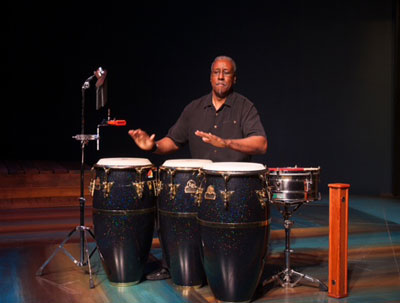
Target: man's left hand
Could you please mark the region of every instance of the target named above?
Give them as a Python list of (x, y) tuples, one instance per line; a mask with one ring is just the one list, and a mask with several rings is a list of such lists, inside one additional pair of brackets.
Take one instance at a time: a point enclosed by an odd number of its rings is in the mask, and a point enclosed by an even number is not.
[(221, 138), (210, 133), (208, 133), (196, 130), (195, 135), (196, 135), (202, 138), (203, 141), (216, 147), (222, 148), (226, 148), (227, 146), (227, 140), (225, 140)]

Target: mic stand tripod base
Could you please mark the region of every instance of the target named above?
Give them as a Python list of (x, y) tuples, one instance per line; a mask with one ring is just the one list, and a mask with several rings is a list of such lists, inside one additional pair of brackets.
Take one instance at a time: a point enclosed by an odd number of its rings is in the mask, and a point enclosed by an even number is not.
[[(92, 267), (90, 263), (90, 259), (97, 248), (97, 244), (90, 254), (89, 253), (87, 238), (86, 233), (87, 233), (94, 239), (95, 239), (94, 235), (88, 226), (83, 226), (83, 218), (81, 218), (81, 225), (76, 226), (73, 230), (70, 231), (66, 238), (62, 242), (54, 251), (51, 255), (36, 272), (36, 276), (41, 276), (45, 268), (56, 255), (61, 251), (74, 262), (75, 265), (79, 267), (88, 266), (89, 272), (89, 287), (94, 289), (94, 285), (92, 271)], [(72, 236), (76, 231), (79, 231), (80, 235), (81, 253), (81, 257), (80, 261), (74, 258), (69, 251), (65, 249), (64, 245), (70, 240)], [(86, 199), (82, 197), (79, 198), (80, 203), (81, 213), (81, 217), (82, 217)]]

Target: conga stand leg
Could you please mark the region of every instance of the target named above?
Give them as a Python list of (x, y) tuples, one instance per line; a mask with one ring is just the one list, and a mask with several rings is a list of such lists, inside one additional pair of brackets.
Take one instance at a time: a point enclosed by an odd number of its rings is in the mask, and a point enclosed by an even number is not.
[[(84, 113), (85, 95), (85, 91), (89, 86), (89, 82), (92, 77), (90, 77), (84, 84), (82, 88), (82, 121), (81, 134), (72, 137), (81, 142), (81, 157), (80, 180), (80, 195), (79, 199), (80, 211), (80, 225), (75, 227), (55, 250), (52, 254), (43, 264), (36, 273), (37, 276), (41, 276), (45, 268), (56, 255), (61, 251), (65, 253), (78, 267), (82, 267), (88, 265), (89, 277), (89, 284), (90, 288), (94, 288), (90, 259), (97, 248), (97, 244), (90, 254), (89, 253), (86, 232), (94, 239), (96, 238), (89, 227), (85, 226), (84, 222), (85, 216), (85, 206), (86, 200), (84, 196), (84, 170), (85, 164), (84, 159), (85, 147), (89, 140), (95, 140), (99, 138), (92, 135), (84, 135)], [(74, 258), (64, 247), (64, 246), (76, 231), (79, 231), (80, 237), (80, 261)]]
[(285, 269), (272, 277), (270, 280), (265, 283), (266, 284), (272, 281), (277, 281), (282, 287), (289, 288), (287, 287), (293, 288), (303, 279), (307, 280), (314, 283), (318, 283), (320, 290), (324, 291), (328, 291), (328, 287), (324, 283), (317, 279), (305, 274), (300, 273), (296, 271), (291, 268), (290, 256), (293, 251), (290, 247), (290, 236), (291, 228), (294, 222), (290, 220), (290, 218), (294, 212), (303, 204), (301, 203), (293, 205), (294, 209), (290, 209), (291, 206), (285, 203), (283, 205), (283, 211), (277, 203), (276, 205), (279, 211), (284, 217), (285, 239), (285, 248), (284, 252), (285, 258)]

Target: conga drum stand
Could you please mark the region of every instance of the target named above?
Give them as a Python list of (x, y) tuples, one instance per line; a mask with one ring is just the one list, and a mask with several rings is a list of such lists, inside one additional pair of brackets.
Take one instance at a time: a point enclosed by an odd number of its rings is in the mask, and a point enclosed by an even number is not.
[(285, 248), (284, 252), (285, 258), (285, 269), (272, 277), (266, 284), (273, 281), (277, 281), (282, 287), (289, 288), (293, 288), (303, 279), (313, 283), (318, 283), (320, 290), (324, 291), (328, 291), (328, 287), (322, 282), (318, 279), (312, 277), (308, 275), (300, 273), (296, 271), (291, 268), (290, 256), (293, 251), (290, 247), (290, 236), (291, 228), (294, 222), (290, 220), (292, 214), (304, 203), (296, 203), (274, 202), (279, 211), (283, 216), (284, 220), (285, 236)]
[[(89, 81), (95, 76), (90, 76), (85, 82), (82, 87), (82, 109), (81, 116), (82, 114), (81, 134), (72, 137), (81, 142), (81, 156), (80, 179), (80, 195), (79, 199), (80, 211), (80, 224), (73, 229), (56, 249), (53, 253), (43, 264), (36, 273), (37, 276), (41, 276), (44, 269), (56, 255), (60, 251), (64, 252), (73, 262), (73, 263), (79, 267), (88, 266), (89, 276), (89, 282), (90, 288), (94, 288), (90, 259), (97, 248), (97, 245), (89, 255), (89, 253), (86, 232), (94, 239), (95, 237), (89, 227), (85, 225), (84, 221), (85, 217), (85, 206), (86, 200), (84, 196), (84, 169), (85, 165), (84, 160), (84, 149), (89, 140), (99, 140), (99, 135), (88, 135), (84, 134), (84, 125), (85, 91), (89, 86)], [(75, 232), (79, 231), (80, 237), (80, 259), (78, 260), (73, 257), (71, 253), (66, 250), (64, 246), (71, 238)]]

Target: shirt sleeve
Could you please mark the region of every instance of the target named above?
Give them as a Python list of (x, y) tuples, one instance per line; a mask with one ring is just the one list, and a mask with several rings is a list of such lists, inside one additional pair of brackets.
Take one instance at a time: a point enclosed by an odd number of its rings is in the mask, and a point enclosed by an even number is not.
[(187, 105), (176, 122), (169, 130), (166, 136), (173, 140), (175, 144), (179, 147), (181, 147), (187, 143), (188, 141), (188, 133), (189, 125), (188, 121), (189, 115), (189, 110)]
[(266, 134), (264, 128), (262, 124), (257, 110), (254, 105), (254, 104), (251, 103), (249, 107), (246, 111), (243, 112), (243, 120), (242, 124), (243, 128), (243, 133), (244, 137), (257, 136), (261, 136), (266, 137)]

